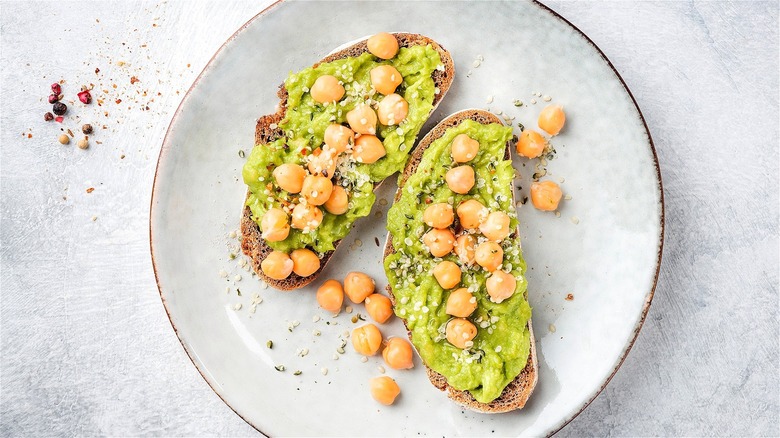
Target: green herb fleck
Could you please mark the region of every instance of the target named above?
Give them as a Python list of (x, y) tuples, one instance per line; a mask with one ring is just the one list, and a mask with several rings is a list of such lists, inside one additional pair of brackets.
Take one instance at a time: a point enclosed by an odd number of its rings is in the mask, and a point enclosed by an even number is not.
[(523, 106), (523, 102), (521, 100), (517, 99), (515, 99), (513, 103), (515, 107), (519, 107)]
[(296, 376), (298, 376), (302, 374), (302, 371), (300, 370), (296, 370), (293, 374)]
[(268, 340), (266, 344), (267, 348), (272, 349), (273, 347), (273, 342), (272, 340)]
[(518, 126), (521, 132), (525, 130), (525, 128), (523, 124), (522, 123), (518, 123)]
[(232, 260), (233, 260), (238, 256), (234, 253), (230, 253), (229, 255), (229, 259)]
[(238, 154), (240, 158), (245, 158), (245, 154), (244, 150), (240, 150), (239, 149)]
[(285, 371), (285, 366), (283, 365), (279, 365), (275, 366), (275, 368), (277, 371), (281, 372)]
[(237, 294), (239, 297), (243, 295), (242, 294), (239, 288), (235, 289), (237, 290)]

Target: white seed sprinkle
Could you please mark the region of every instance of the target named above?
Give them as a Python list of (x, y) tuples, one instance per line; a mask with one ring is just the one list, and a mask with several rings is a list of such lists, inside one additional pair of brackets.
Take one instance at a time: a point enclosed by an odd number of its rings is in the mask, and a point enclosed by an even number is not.
[(242, 306), (242, 304), (240, 303), (238, 303), (234, 305), (234, 310), (237, 311), (241, 310)]
[(531, 104), (535, 104), (537, 103), (536, 99), (531, 99)]
[(361, 360), (361, 362), (365, 363), (369, 360), (368, 359), (366, 356), (362, 356), (360, 360)]
[(572, 196), (568, 194), (564, 196), (564, 199), (567, 200), (571, 200), (572, 198)]
[(317, 329), (314, 329), (312, 333), (315, 336), (319, 336), (321, 335), (321, 331)]
[(231, 231), (229, 234), (229, 238), (236, 238), (236, 236), (237, 236), (235, 231)]
[(295, 319), (292, 323), (292, 326), (295, 327), (299, 326), (300, 324), (300, 322), (296, 320)]
[(333, 360), (337, 360), (339, 359), (339, 355), (338, 354), (334, 354), (333, 356)]
[(324, 367), (321, 370), (322, 375), (324, 376), (328, 374), (328, 368)]
[(353, 312), (353, 308), (351, 306), (347, 306), (345, 309), (345, 311), (347, 314), (351, 314)]
[(549, 324), (548, 329), (551, 333), (555, 333), (556, 331), (556, 326), (553, 324)]
[(312, 317), (312, 321), (316, 323), (317, 322), (321, 320), (319, 319), (321, 319), (319, 315), (315, 315)]
[(552, 99), (549, 95), (545, 95), (543, 98), (544, 101), (546, 102), (550, 102)]
[(219, 276), (222, 278), (227, 278), (228, 274), (224, 269), (223, 269), (219, 271)]
[(242, 280), (242, 278), (240, 274), (237, 274), (234, 278), (235, 281), (237, 282)]
[(489, 104), (493, 102), (494, 98), (494, 96), (492, 95), (488, 95), (486, 101), (487, 104)]
[(495, 348), (495, 352), (498, 353), (502, 351), (502, 346), (498, 345), (500, 346), (498, 346)]
[(571, 222), (576, 225), (577, 224), (580, 222), (579, 218), (576, 216), (572, 216), (571, 218)]
[(380, 366), (377, 367), (378, 372), (382, 374), (384, 374), (386, 370), (385, 369), (384, 367), (380, 365)]

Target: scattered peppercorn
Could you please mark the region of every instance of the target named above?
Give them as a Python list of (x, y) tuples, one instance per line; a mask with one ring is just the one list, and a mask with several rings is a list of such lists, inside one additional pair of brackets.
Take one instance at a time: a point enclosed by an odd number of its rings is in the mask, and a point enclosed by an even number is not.
[(61, 134), (58, 139), (58, 140), (61, 144), (65, 145), (69, 144), (70, 140), (70, 138), (65, 134)]
[(60, 95), (61, 93), (61, 88), (60, 84), (55, 82), (56, 83), (52, 83), (51, 86), (52, 93), (56, 95)]
[(51, 94), (48, 98), (48, 102), (51, 104), (53, 104), (59, 101), (60, 99), (59, 95), (55, 94)]
[(46, 112), (44, 115), (44, 120), (46, 121), (50, 121), (54, 119), (54, 115), (50, 112)]
[(67, 111), (67, 105), (61, 102), (55, 102), (53, 106), (53, 110), (54, 114), (61, 116), (65, 114)]
[(92, 134), (93, 130), (93, 128), (91, 124), (84, 124), (81, 129), (84, 134), (87, 135)]
[(89, 146), (88, 137), (85, 136), (85, 137), (81, 139), (77, 142), (77, 146), (81, 149), (87, 149)]
[(92, 100), (92, 97), (89, 91), (90, 90), (83, 90), (77, 94), (80, 101), (85, 104), (90, 104)]

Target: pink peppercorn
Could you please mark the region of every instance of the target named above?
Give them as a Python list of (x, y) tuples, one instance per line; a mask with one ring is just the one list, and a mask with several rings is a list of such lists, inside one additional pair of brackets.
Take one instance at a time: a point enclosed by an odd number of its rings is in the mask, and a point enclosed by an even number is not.
[(61, 88), (60, 84), (55, 82), (51, 84), (51, 89), (53, 94), (59, 96), (61, 93)]
[(90, 104), (92, 100), (92, 96), (88, 90), (83, 90), (85, 91), (82, 91), (77, 94), (80, 101), (85, 104)]

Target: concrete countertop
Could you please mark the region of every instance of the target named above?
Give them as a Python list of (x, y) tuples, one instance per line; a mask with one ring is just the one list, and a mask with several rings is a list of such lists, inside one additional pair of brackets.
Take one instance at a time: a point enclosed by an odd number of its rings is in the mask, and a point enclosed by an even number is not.
[[(4, 2), (1, 9), (0, 230), (2, 240), (0, 288), (0, 436), (82, 435), (250, 436), (258, 435), (213, 393), (184, 353), (160, 303), (149, 256), (148, 209), (157, 155), (168, 123), (185, 92), (222, 42), (269, 2), (183, 2)], [(780, 171), (778, 130), (778, 5), (777, 1), (592, 2), (547, 1), (547, 5), (577, 26), (604, 51), (628, 84), (647, 120), (661, 164), (666, 206), (666, 238), (660, 278), (651, 310), (632, 352), (604, 392), (558, 435), (562, 436), (713, 435), (780, 436), (780, 393), (778, 299), (778, 175)], [(50, 83), (62, 79), (71, 96), (79, 84), (93, 83), (111, 98), (81, 112), (65, 126), (43, 120)], [(57, 143), (60, 126), (75, 128), (88, 121), (97, 128), (88, 151)]]

